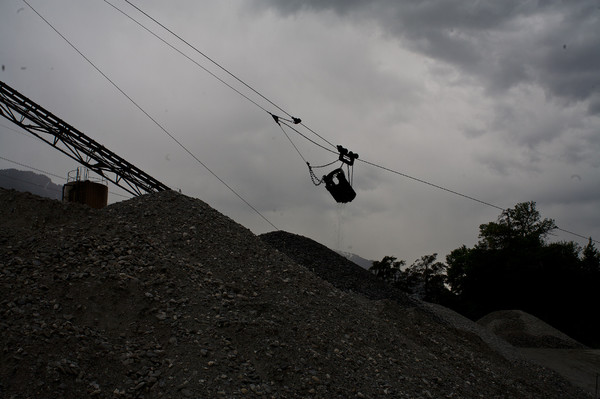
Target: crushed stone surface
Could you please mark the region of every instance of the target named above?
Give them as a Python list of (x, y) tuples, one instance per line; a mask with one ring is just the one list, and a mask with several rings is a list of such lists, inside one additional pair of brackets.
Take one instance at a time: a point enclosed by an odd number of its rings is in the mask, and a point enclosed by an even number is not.
[[(138, 197), (97, 210), (0, 188), (0, 398), (14, 398), (388, 398), (581, 398), (587, 395), (550, 370), (509, 359), (472, 333), (456, 328), (408, 298), (376, 298), (359, 292), (357, 279), (344, 287), (320, 277), (317, 272), (272, 246), (201, 201), (171, 191)], [(328, 257), (305, 247), (306, 259)], [(337, 268), (332, 256), (331, 273)]]
[(582, 349), (586, 347), (577, 341), (536, 317), (521, 310), (502, 310), (489, 313), (477, 321), (477, 322), (516, 347), (533, 348), (576, 349)]

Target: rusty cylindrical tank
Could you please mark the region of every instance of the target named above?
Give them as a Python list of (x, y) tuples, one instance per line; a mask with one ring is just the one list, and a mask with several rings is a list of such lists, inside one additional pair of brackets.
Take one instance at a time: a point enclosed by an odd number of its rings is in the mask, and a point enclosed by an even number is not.
[[(98, 182), (89, 180), (87, 169), (79, 168), (75, 171), (70, 172), (68, 181), (63, 187), (62, 199), (66, 202), (75, 202), (87, 205), (94, 208), (101, 209), (107, 205), (108, 197), (108, 186), (101, 181)], [(75, 176), (71, 176), (73, 172), (77, 172)]]

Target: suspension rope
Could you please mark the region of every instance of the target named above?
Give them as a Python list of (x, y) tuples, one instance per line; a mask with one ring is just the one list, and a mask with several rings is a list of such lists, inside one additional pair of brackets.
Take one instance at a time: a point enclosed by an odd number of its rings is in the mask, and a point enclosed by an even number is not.
[(283, 133), (288, 140), (301, 158), (302, 158), (303, 161), (308, 164), (308, 163), (302, 154), (286, 132), (281, 125), (279, 118), (277, 116), (273, 115), (273, 117), (275, 121), (280, 128)]
[(298, 134), (315, 145), (321, 148), (334, 154), (338, 155), (338, 152), (330, 149), (316, 142), (298, 130), (288, 123), (284, 121), (282, 122), (280, 117), (280, 123), (284, 125)]
[(359, 161), (372, 166), (401, 176), (433, 187), (442, 190), (462, 197), (499, 210), (504, 211), (504, 208), (498, 206), (490, 203), (458, 192), (444, 187), (409, 175), (374, 163), (368, 161), (361, 158), (357, 160)]
[[(286, 126), (293, 130), (296, 130), (286, 123), (282, 121), (285, 121), (299, 123), (301, 122), (295, 118), (291, 121), (285, 119), (272, 114), (273, 118), (285, 136), (291, 144), (298, 154), (308, 167), (311, 180), (316, 187), (323, 183), (323, 179), (319, 179), (316, 175), (313, 170), (315, 168), (323, 168), (331, 165), (337, 162), (337, 160), (325, 165), (317, 166), (312, 166), (306, 159), (295, 144), (291, 139), (283, 127), (282, 123)], [(312, 142), (313, 141), (300, 133), (300, 134), (307, 139)]]
[(301, 123), (301, 125), (311, 132), (334, 148), (337, 148), (337, 146), (335, 145), (312, 129), (307, 126), (303, 123)]
[[(275, 107), (288, 116), (293, 119), (293, 123), (299, 123), (309, 131), (334, 148), (336, 148), (335, 145), (312, 129), (300, 122), (296, 122), (297, 118), (295, 118), (289, 113), (269, 99), (204, 53), (192, 45), (187, 41), (134, 4), (127, 0), (123, 0), (173, 35), (222, 70), (249, 89)], [(476, 198), (415, 177), (406, 174), (371, 162), (360, 159), (367, 164), (410, 179), (459, 196), (499, 210), (504, 211), (504, 208)], [(291, 126), (286, 123), (286, 126), (321, 148), (334, 152), (312, 140)], [(562, 231), (583, 238), (586, 236), (581, 235), (565, 230), (558, 228)], [(304, 158), (292, 141), (292, 145), (304, 160)], [(265, 109), (259, 105), (260, 109)], [(350, 179), (354, 178), (351, 175)]]
[(184, 53), (180, 50), (149, 29), (138, 21), (122, 10), (108, 1), (104, 0), (105, 4), (106, 3), (125, 16), (159, 40), (181, 55), (183, 56), (200, 68), (238, 94), (262, 110), (270, 114), (268, 110), (237, 89), (215, 74)]
[[(409, 175), (374, 163), (363, 159), (359, 159), (357, 160), (372, 166), (401, 176), (430, 186), (450, 193), (479, 203), (496, 209), (504, 212), (506, 209), (488, 202), (481, 200), (471, 196), (467, 195), (461, 193), (436, 184)], [(557, 226), (556, 230), (564, 232), (580, 238), (587, 239), (591, 239), (591, 237), (587, 237), (583, 235), (567, 230)], [(592, 239), (592, 242), (600, 243), (600, 241)]]
[[(296, 124), (300, 124), (310, 132), (334, 148), (337, 147), (332, 143), (305, 124), (301, 122), (300, 118), (293, 117), (290, 113), (258, 91), (253, 87), (234, 74), (229, 70), (200, 50), (168, 27), (128, 0), (123, 0), (128, 4), (142, 14), (148, 18), (175, 37), (237, 81), (280, 111), (292, 119), (286, 121)], [(268, 112), (265, 108), (214, 74), (168, 43), (136, 20), (114, 5), (105, 0), (104, 1), (150, 33), (181, 54), (193, 62), (221, 82), (264, 111)]]
[[(337, 148), (334, 144), (303, 123), (272, 101), (217, 62), (185, 40), (180, 36), (128, 0), (124, 1), (167, 31), (219, 68), (270, 104), (291, 118), (291, 120), (284, 119), (290, 123), (299, 124), (328, 144), (332, 147)], [(409, 175), (363, 159), (358, 160), (369, 165), (430, 186), (459, 196), (499, 210), (504, 211), (505, 209), (501, 207), (479, 199)], [(105, 0), (104, 1), (126, 16), (163, 42), (190, 60), (224, 84), (258, 107), (272, 116), (275, 116), (259, 104), (214, 74), (174, 47), (114, 5)], [(287, 123), (281, 122), (289, 128), (314, 144), (333, 153), (337, 153), (329, 149), (314, 141)], [(560, 228), (556, 229), (581, 238), (587, 238), (589, 237)], [(33, 7), (23, 0), (28, 6), (56, 31)], [(284, 132), (300, 156), (304, 158), (295, 145), (284, 131)], [(592, 240), (594, 243), (599, 241)], [(58, 31), (56, 32), (62, 37)]]
[(43, 173), (63, 180), (68, 180), (63, 176), (62, 176), (46, 171), (32, 167), (32, 166), (17, 162), (6, 158), (0, 155), (0, 159), (23, 167)]
[(293, 116), (290, 114), (251, 86), (239, 78), (227, 69), (206, 54), (201, 51), (172, 30), (150, 15), (139, 7), (134, 4), (128, 0), (123, 0), (127, 3), (141, 13), (184, 43), (213, 64), (225, 72), (233, 78), (256, 94), (288, 116), (291, 117)]

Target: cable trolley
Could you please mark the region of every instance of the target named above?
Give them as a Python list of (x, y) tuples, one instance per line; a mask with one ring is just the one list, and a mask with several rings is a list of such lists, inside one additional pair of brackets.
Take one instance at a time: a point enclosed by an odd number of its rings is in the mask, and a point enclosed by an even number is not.
[[(337, 160), (329, 164), (320, 166), (313, 167), (307, 162), (312, 181), (317, 186), (325, 182), (325, 187), (338, 203), (346, 203), (350, 202), (356, 197), (356, 193), (352, 187), (354, 159), (358, 159), (359, 155), (339, 145), (337, 147), (339, 154), (338, 160), (343, 163), (337, 168), (325, 175), (320, 179), (317, 178), (312, 168), (323, 168), (331, 165), (337, 161)], [(348, 174), (350, 180), (347, 179), (343, 169), (344, 163), (346, 166)]]
[[(272, 114), (271, 115), (299, 155), (306, 163), (309, 169), (311, 179), (314, 185), (318, 186), (324, 183), (326, 188), (333, 197), (339, 203), (346, 203), (350, 202), (356, 197), (356, 193), (352, 187), (354, 161), (359, 158), (359, 155), (347, 149), (340, 145), (336, 147), (338, 151), (339, 155), (338, 159), (328, 164), (319, 166), (312, 166), (305, 158), (284, 130), (282, 124), (293, 130), (315, 144), (321, 146), (305, 136), (286, 122), (296, 125), (302, 123), (300, 118), (291, 117), (291, 120)], [(313, 169), (324, 168), (332, 165), (341, 160), (341, 165), (320, 179), (316, 175)], [(344, 164), (346, 167), (349, 179), (347, 179), (343, 169)]]

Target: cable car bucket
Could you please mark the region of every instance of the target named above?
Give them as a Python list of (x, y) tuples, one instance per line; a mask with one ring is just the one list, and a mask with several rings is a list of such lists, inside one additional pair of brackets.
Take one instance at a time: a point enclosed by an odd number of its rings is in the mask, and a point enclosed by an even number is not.
[[(313, 171), (313, 167), (307, 162), (313, 183), (318, 186), (322, 183), (325, 183), (325, 187), (338, 203), (346, 203), (350, 202), (356, 197), (356, 193), (352, 187), (353, 168), (354, 160), (358, 158), (358, 154), (353, 153), (340, 145), (338, 145), (337, 148), (339, 152), (339, 158), (338, 160), (347, 165), (350, 181), (347, 179), (342, 167), (337, 168), (321, 178), (323, 179), (318, 179)], [(314, 167), (315, 168), (320, 168), (328, 166), (338, 161), (335, 161), (326, 165)]]

